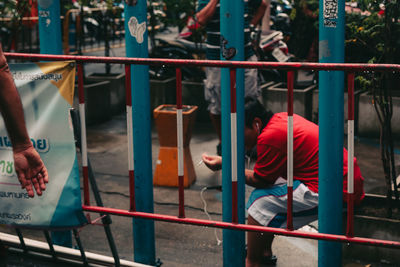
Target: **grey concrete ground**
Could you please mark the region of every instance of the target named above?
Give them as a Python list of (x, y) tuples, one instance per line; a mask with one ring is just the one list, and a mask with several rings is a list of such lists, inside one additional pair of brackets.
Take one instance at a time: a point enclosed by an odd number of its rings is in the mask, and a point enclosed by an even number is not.
[[(126, 126), (125, 114), (114, 116), (112, 120), (99, 125), (88, 127), (88, 148), (89, 156), (101, 194), (105, 206), (123, 209), (129, 209), (128, 190)], [(156, 257), (161, 259), (165, 266), (187, 267), (192, 266), (222, 266), (222, 246), (218, 245), (217, 238), (222, 239), (222, 231), (217, 229), (161, 222), (155, 222)], [(185, 191), (186, 216), (192, 218), (209, 219), (203, 210), (204, 205), (200, 195), (202, 187), (220, 184), (221, 178), (219, 173), (212, 173), (202, 164), (197, 164), (200, 160), (200, 156), (202, 152), (214, 153), (218, 141), (210, 123), (196, 123), (191, 143), (191, 150), (197, 178), (195, 183)], [(273, 244), (273, 249), (278, 258), (277, 266), (281, 267), (292, 266), (317, 266), (317, 241), (295, 238), (281, 237), (277, 236)], [(366, 180), (367, 191), (375, 190), (375, 185), (371, 182), (374, 175), (381, 176), (378, 170), (379, 164), (379, 149), (373, 144), (357, 141), (356, 146), (356, 153)], [(120, 257), (127, 260), (133, 260), (132, 219), (112, 215), (113, 224), (111, 226)], [(111, 255), (102, 227), (98, 225), (91, 225), (81, 228), (80, 233), (84, 247), (87, 251), (106, 255)], [(154, 187), (154, 207), (156, 213), (178, 215), (178, 192), (176, 188)], [(220, 191), (208, 190), (202, 194), (207, 204), (207, 209), (213, 220), (221, 220), (222, 205)], [(158, 136), (153, 126), (152, 137), (152, 145), (153, 165), (154, 167), (158, 156)], [(44, 241), (43, 233), (26, 230), (22, 232), (28, 237)], [(349, 259), (347, 266), (365, 266), (366, 263), (361, 264), (357, 258)], [(312, 225), (302, 229), (309, 231), (316, 231)], [(378, 265), (376, 261), (372, 266), (388, 266), (379, 264), (381, 259), (377, 259)], [(98, 214), (91, 214), (92, 219), (98, 218)], [(246, 196), (250, 192), (252, 188), (246, 188)], [(29, 265), (8, 265), (12, 266), (31, 266)], [(37, 266), (53, 266), (45, 264)]]
[[(104, 124), (89, 128), (88, 135), (89, 156), (92, 162), (105, 205), (117, 208), (128, 208), (127, 173), (127, 152), (125, 127), (125, 117), (121, 115), (113, 118), (113, 120)], [(217, 244), (215, 234), (221, 239), (221, 231), (208, 228), (156, 222), (156, 238), (157, 256), (168, 266), (222, 266), (222, 247)], [(202, 164), (198, 164), (200, 156), (203, 152), (214, 154), (216, 145), (218, 142), (214, 131), (209, 123), (196, 123), (191, 143), (191, 150), (197, 178), (195, 183), (189, 188), (185, 190), (185, 200), (187, 217), (207, 219), (207, 215), (201, 210), (205, 207), (200, 195), (201, 189), (207, 186), (218, 185), (221, 181), (220, 173), (214, 173)], [(273, 245), (274, 252), (278, 258), (278, 266), (317, 266), (317, 241), (295, 238), (277, 237)], [(375, 192), (382, 187), (384, 180), (376, 181), (376, 177), (384, 177), (380, 170), (379, 149), (371, 139), (367, 142), (358, 140), (356, 144), (356, 155), (366, 179), (366, 192)], [(155, 211), (163, 214), (178, 215), (178, 190), (174, 188), (154, 187)], [(121, 252), (122, 257), (129, 259), (132, 255), (130, 223), (130, 219), (118, 219), (114, 217), (115, 224), (113, 226), (117, 241), (127, 245), (123, 245)], [(207, 203), (207, 209), (211, 214), (213, 220), (221, 220), (222, 205), (220, 192), (211, 190), (204, 192), (204, 197)], [(158, 138), (153, 126), (152, 139), (153, 166), (155, 166), (158, 155)], [(106, 253), (107, 249), (96, 245), (94, 249), (101, 253)], [(312, 224), (302, 230), (316, 231)], [(246, 197), (251, 191), (251, 187), (246, 187)], [(93, 235), (89, 230), (84, 239), (88, 238)], [(350, 261), (357, 262), (357, 258)], [(93, 228), (99, 227), (89, 226)]]

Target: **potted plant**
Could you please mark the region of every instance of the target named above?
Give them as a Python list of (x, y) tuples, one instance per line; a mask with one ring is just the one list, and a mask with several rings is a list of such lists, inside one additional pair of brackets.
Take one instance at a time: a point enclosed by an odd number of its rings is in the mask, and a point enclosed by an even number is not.
[(151, 110), (153, 110), (160, 105), (165, 104), (176, 104), (176, 80), (175, 76), (164, 77), (160, 79), (158, 79), (150, 74), (150, 102)]
[[(287, 111), (287, 87), (286, 83), (278, 83), (270, 82), (262, 85), (261, 88), (262, 98), (264, 106), (265, 106), (273, 112), (282, 112)], [(310, 85), (298, 85), (294, 88), (293, 92), (294, 102), (293, 100), (294, 113), (302, 116), (310, 120), (312, 119), (313, 93), (313, 91), (316, 87), (315, 83)]]
[(125, 73), (102, 73), (91, 73), (86, 77), (86, 81), (94, 83), (97, 82), (107, 81), (109, 85), (109, 90), (108, 94), (110, 98), (110, 107), (111, 115), (115, 115), (120, 113), (125, 110), (126, 97), (125, 82)]
[[(89, 125), (104, 122), (111, 119), (111, 111), (110, 94), (110, 81), (98, 81), (84, 80), (85, 104), (86, 121), (87, 125)], [(78, 87), (75, 83), (74, 102), (74, 108), (79, 109), (79, 97)]]

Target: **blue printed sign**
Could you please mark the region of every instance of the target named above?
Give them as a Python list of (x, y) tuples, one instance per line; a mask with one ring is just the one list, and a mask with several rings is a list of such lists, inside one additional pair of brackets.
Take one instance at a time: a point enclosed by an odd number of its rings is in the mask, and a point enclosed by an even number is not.
[(38, 151), (48, 170), (49, 180), (46, 190), (41, 197), (29, 198), (25, 190), (21, 189), (14, 167), (12, 149), (10, 141), (2, 118), (0, 118), (0, 224), (5, 224), (25, 227), (48, 228), (67, 228), (80, 226), (87, 222), (81, 207), (81, 198), (79, 172), (72, 126), (69, 111), (73, 104), (75, 71), (75, 64), (71, 62), (47, 62), (45, 63), (10, 64), (10, 69), (22, 100), (28, 132), (34, 147)]

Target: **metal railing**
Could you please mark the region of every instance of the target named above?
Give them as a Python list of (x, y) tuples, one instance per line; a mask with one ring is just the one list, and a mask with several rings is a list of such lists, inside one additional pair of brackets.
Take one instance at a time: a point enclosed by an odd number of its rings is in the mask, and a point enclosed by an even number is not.
[[(348, 160), (348, 192), (347, 227), (345, 235), (314, 233), (297, 230), (293, 230), (292, 202), (293, 182), (293, 103), (294, 71), (298, 70), (333, 71), (343, 71), (347, 73), (348, 87), (348, 157), (353, 159), (354, 153), (354, 81), (355, 73), (367, 71), (376, 72), (391, 72), (400, 73), (400, 65), (392, 64), (350, 64), (328, 63), (295, 63), (255, 62), (242, 62), (206, 60), (191, 60), (140, 58), (107, 57), (71, 56), (39, 55), (29, 54), (5, 53), (8, 58), (32, 61), (44, 60), (49, 61), (56, 61), (73, 60), (77, 62), (78, 70), (79, 105), (81, 118), (81, 137), (84, 202), (82, 207), (84, 211), (169, 222), (227, 229), (272, 233), (278, 235), (367, 245), (400, 249), (400, 242), (396, 241), (384, 240), (354, 236), (354, 187), (353, 160)], [(232, 222), (226, 222), (189, 218), (185, 216), (183, 177), (182, 112), (182, 79), (181, 66), (210, 66), (230, 69), (231, 93), (231, 128), (235, 128), (236, 97), (235, 80), (237, 68), (280, 69), (287, 70), (288, 104), (288, 171), (287, 184), (288, 188), (287, 217), (287, 225), (286, 229), (240, 224), (238, 222), (238, 213), (237, 202), (233, 200), (232, 211)], [(179, 207), (177, 216), (142, 212), (136, 210), (135, 203), (134, 180), (134, 164), (132, 128), (131, 65), (168, 65), (176, 68), (176, 92), (178, 155)], [(85, 111), (83, 63), (99, 63), (124, 64), (126, 75), (126, 95), (128, 144), (130, 207), (128, 211), (109, 207), (92, 206), (89, 197), (89, 185), (87, 155)], [(235, 151), (236, 137), (235, 131), (231, 129), (232, 135), (232, 166), (238, 165)], [(232, 199), (237, 200), (237, 193), (234, 189), (237, 181), (236, 173), (232, 167)]]

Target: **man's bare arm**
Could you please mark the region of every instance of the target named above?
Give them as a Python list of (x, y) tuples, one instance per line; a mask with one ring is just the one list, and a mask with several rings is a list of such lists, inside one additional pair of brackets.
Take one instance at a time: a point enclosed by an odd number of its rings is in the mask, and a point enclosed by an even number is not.
[(24, 113), (20, 97), (16, 88), (0, 44), (0, 111), (3, 117), (7, 131), (13, 147), (14, 164), (16, 173), (23, 189), (24, 187), (30, 197), (34, 197), (34, 190), (40, 196), (45, 189), (48, 178), (47, 170), (36, 150), (34, 149), (29, 137), (25, 124)]
[(0, 110), (3, 116), (4, 121), (12, 143), (14, 149), (18, 149), (20, 147), (26, 147), (31, 145), (31, 143), (26, 129), (23, 110), (21, 100), (15, 85), (7, 63), (0, 45)]
[(206, 25), (208, 21), (212, 18), (216, 10), (216, 7), (219, 1), (220, 0), (210, 0), (210, 2), (202, 9), (198, 12), (196, 14), (197, 22), (201, 25)]
[(245, 181), (247, 185), (257, 188), (264, 188), (272, 185), (273, 183), (270, 182), (257, 176), (253, 170), (246, 169), (245, 172)]
[(252, 19), (250, 23), (252, 25), (257, 25), (261, 20), (264, 15), (267, 8), (267, 5), (266, 0), (262, 0), (259, 7), (258, 8)]

